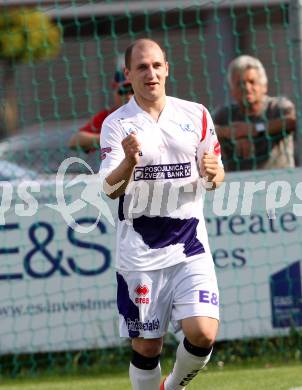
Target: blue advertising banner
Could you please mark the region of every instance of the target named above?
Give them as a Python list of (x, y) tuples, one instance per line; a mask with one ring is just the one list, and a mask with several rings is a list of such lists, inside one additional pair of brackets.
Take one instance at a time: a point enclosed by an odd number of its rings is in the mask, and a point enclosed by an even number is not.
[(270, 284), (272, 311), (272, 323), (274, 328), (298, 327), (302, 326), (302, 294), (301, 271), (301, 261), (297, 261), (292, 264), (275, 273), (271, 277)]

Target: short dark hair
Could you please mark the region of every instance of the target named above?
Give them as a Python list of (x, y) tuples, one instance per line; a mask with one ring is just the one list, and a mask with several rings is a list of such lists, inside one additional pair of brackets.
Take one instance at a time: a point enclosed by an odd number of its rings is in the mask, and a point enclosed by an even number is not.
[(148, 41), (156, 44), (157, 45), (158, 45), (162, 52), (164, 57), (165, 62), (166, 60), (166, 55), (165, 51), (160, 44), (156, 41), (149, 38), (140, 38), (131, 43), (126, 49), (125, 52), (125, 66), (127, 69), (131, 69), (130, 68), (132, 53), (134, 46), (138, 44), (139, 42), (144, 41)]

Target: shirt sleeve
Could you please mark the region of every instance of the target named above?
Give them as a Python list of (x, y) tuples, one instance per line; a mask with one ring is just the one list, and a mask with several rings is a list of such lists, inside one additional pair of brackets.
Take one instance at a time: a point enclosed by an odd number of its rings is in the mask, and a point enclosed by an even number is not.
[(206, 152), (214, 154), (218, 157), (219, 166), (223, 167), (221, 156), (221, 149), (215, 129), (215, 127), (211, 116), (206, 108), (203, 108), (202, 114), (201, 127), (201, 136), (200, 141), (198, 145), (197, 151), (197, 155), (198, 165), (199, 165), (203, 157)]
[(99, 173), (102, 181), (119, 165), (124, 158), (124, 151), (122, 147), (122, 141), (124, 137), (122, 130), (119, 125), (117, 121), (111, 120), (109, 119), (104, 121), (101, 131), (100, 140), (101, 149), (100, 150), (100, 156), (101, 164)]

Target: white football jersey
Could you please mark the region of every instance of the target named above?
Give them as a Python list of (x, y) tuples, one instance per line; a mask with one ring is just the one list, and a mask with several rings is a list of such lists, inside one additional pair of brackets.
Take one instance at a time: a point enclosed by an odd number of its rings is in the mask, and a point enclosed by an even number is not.
[(154, 270), (168, 267), (184, 261), (190, 261), (209, 253), (208, 238), (203, 215), (203, 198), (204, 189), (199, 171), (199, 165), (205, 152), (215, 153), (218, 157), (221, 165), (220, 147), (210, 114), (203, 105), (171, 97), (166, 97), (166, 104), (157, 121), (137, 105), (134, 96), (130, 101), (107, 117), (103, 124), (101, 134), (101, 153), (102, 163), (100, 172), (102, 179), (118, 166), (125, 157), (121, 141), (132, 132), (136, 133), (141, 146), (140, 160), (134, 169), (131, 181), (128, 185), (126, 192), (119, 200), (119, 211), (118, 215), (116, 265), (119, 270)]

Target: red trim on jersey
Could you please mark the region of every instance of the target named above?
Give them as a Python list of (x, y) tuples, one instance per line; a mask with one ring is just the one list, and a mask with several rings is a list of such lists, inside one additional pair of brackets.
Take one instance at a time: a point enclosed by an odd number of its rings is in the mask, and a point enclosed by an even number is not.
[(220, 143), (217, 141), (214, 147), (214, 154), (218, 156), (221, 154), (221, 150)]
[(206, 112), (207, 111), (203, 110), (202, 123), (202, 134), (201, 141), (203, 141), (205, 139), (207, 130), (207, 117)]

